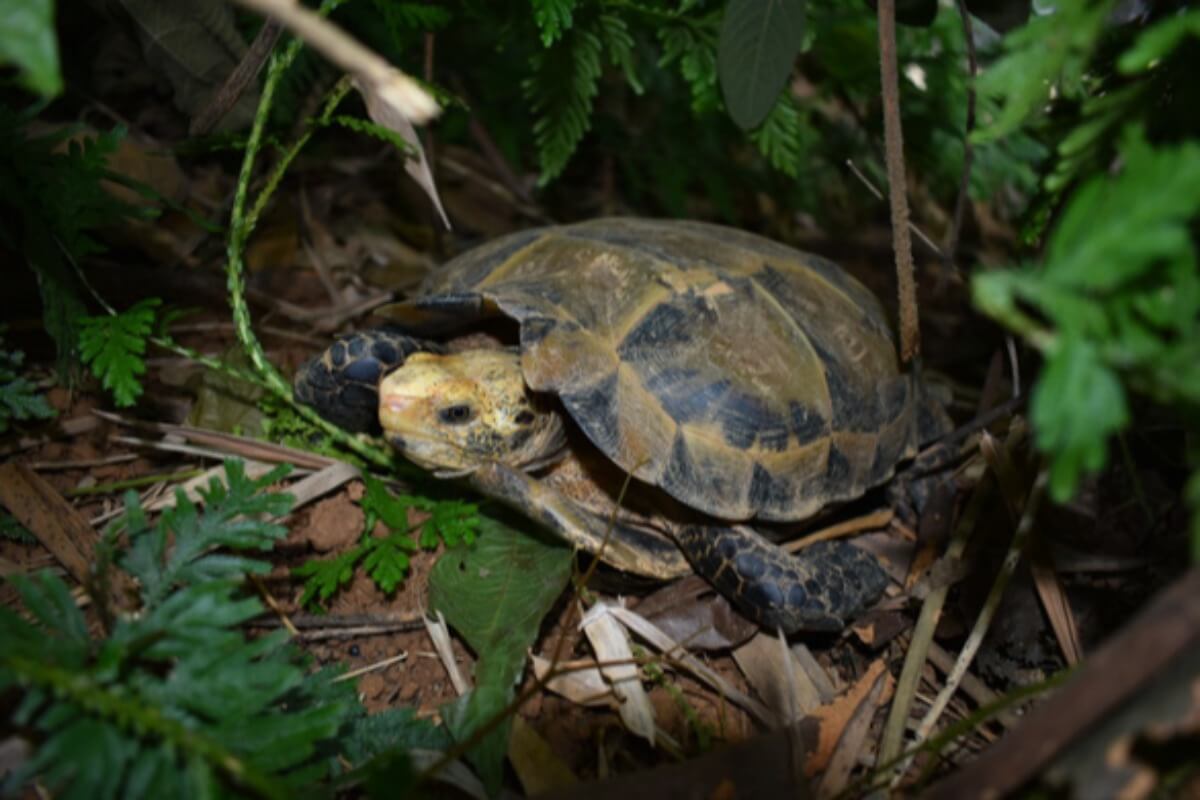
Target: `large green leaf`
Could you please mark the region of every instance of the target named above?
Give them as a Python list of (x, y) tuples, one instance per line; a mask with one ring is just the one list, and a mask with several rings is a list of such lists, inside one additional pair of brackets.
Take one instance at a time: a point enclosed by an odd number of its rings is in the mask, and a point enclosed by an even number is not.
[(44, 96), (54, 96), (62, 92), (62, 81), (60, 72), (56, 36), (54, 26), (54, 0), (14, 0), (5, 4), (5, 8), (0, 17), (0, 63), (16, 64), (21, 70), (21, 82), (28, 89)]
[[(483, 517), (479, 538), (473, 547), (456, 549), (443, 556), (430, 575), (430, 607), (442, 612), (451, 626), (465, 639), (478, 658), (475, 674), (475, 690), (444, 709), (447, 722), (456, 739), (463, 741), (489, 722), (508, 704), (522, 671), (527, 651), (534, 643), (541, 621), (560, 595), (570, 574), (572, 552), (567, 547), (517, 530), (493, 518)], [(499, 788), (510, 720), (503, 721), (469, 755), (490, 791)]]
[(718, 70), (725, 104), (733, 120), (745, 130), (757, 127), (772, 109), (788, 78), (795, 58), (803, 44), (804, 22), (804, 0), (731, 0), (725, 12), (718, 47)]

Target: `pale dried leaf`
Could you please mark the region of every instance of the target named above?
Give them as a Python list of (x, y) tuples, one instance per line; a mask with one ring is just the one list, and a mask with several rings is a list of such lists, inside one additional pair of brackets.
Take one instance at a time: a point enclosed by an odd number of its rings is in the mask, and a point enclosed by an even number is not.
[(287, 492), (295, 498), (293, 509), (299, 508), (316, 499), (336, 490), (349, 481), (359, 478), (361, 473), (357, 467), (344, 462), (337, 462), (304, 478), (288, 487)]
[(778, 726), (794, 722), (822, 704), (821, 695), (791, 651), (781, 647), (776, 637), (761, 632), (733, 652), (734, 660), (751, 686), (765, 702), (767, 707), (775, 711)]
[[(411, 150), (405, 157), (405, 169), (429, 197), (448, 231), (452, 227), (445, 212), (424, 150), (412, 121), (416, 117), (405, 110), (412, 107), (419, 95), (423, 95), (431, 102), (436, 110), (436, 102), (412, 80), (398, 72), (383, 85), (356, 79), (355, 85), (363, 96), (369, 115), (374, 122), (400, 135)], [(410, 86), (396, 80), (402, 77)], [(420, 101), (415, 105), (420, 108)]]
[(654, 709), (640, 681), (640, 671), (634, 660), (628, 635), (610, 612), (613, 607), (603, 602), (597, 602), (583, 617), (581, 625), (600, 663), (600, 669), (620, 703), (618, 711), (626, 727), (635, 734), (654, 744), (656, 730)]
[(427, 632), (457, 694), (461, 696), (471, 690), (471, 683), (463, 676), (455, 658), (451, 641), (451, 635), (444, 617), (438, 610), (433, 618), (427, 614), (422, 617)]
[(611, 688), (597, 667), (579, 668), (573, 663), (559, 663), (559, 669), (569, 669), (547, 680), (551, 670), (552, 661), (533, 654), (531, 660), (535, 676), (551, 691), (579, 705), (594, 707), (605, 707), (615, 705), (615, 700)]

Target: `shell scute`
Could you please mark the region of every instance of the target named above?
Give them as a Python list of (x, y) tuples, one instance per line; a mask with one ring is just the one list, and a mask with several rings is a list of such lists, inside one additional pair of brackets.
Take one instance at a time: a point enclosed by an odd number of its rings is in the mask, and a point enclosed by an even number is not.
[[(826, 503), (857, 495), (889, 474), (896, 461), (914, 449), (914, 391), (899, 369), (884, 313), (871, 292), (832, 263), (748, 233), (701, 223), (611, 219), (525, 232), (493, 242), (452, 262), (426, 284), (425, 312), (437, 305), (436, 294), (451, 295), (461, 325), (473, 299), (479, 314), (492, 308), (520, 322), (523, 374), (532, 389), (558, 394), (579, 428), (613, 463), (694, 508), (723, 519), (793, 520), (809, 516)], [(397, 319), (413, 314), (401, 307)]]

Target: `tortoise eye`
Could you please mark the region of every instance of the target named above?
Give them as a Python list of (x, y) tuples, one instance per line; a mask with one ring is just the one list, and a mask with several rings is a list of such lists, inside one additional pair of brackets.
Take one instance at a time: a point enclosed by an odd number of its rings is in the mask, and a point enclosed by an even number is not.
[(525, 410), (517, 414), (515, 418), (516, 423), (523, 426), (531, 424), (534, 420), (534, 416), (532, 412)]
[(438, 414), (441, 421), (445, 423), (454, 425), (463, 424), (471, 420), (473, 416), (473, 412), (471, 406), (464, 404), (459, 404), (441, 409)]

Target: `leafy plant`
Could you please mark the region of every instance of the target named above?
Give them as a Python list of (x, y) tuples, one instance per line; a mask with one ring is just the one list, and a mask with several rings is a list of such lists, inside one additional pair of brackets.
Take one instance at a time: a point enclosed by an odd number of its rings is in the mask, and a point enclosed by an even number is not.
[[(1172, 408), (1194, 425), (1200, 405), (1200, 264), (1194, 234), (1195, 219), (1200, 218), (1200, 142), (1188, 138), (1150, 143), (1142, 124), (1127, 117), (1149, 115), (1152, 106), (1142, 101), (1157, 78), (1187, 70), (1172, 51), (1195, 25), (1189, 12), (1166, 18), (1145, 30), (1115, 61), (1136, 79), (1114, 90), (1099, 82), (1079, 105), (1082, 119), (1059, 147), (1060, 160), (1051, 175), (1053, 192), (1067, 192), (1060, 218), (1051, 231), (1040, 263), (978, 275), (973, 284), (975, 304), (1041, 349), (1047, 363), (1031, 397), (1031, 414), (1038, 447), (1049, 456), (1051, 496), (1063, 501), (1072, 495), (1082, 475), (1106, 464), (1109, 438), (1131, 425), (1130, 394), (1139, 393)], [(988, 79), (1009, 108), (1025, 108), (1031, 98), (1030, 76), (1009, 71), (1003, 59), (1000, 73)], [(1122, 130), (1113, 173), (1083, 179), (1083, 157), (1094, 161), (1103, 155), (1106, 137), (1117, 127)], [(1075, 72), (1081, 70), (1101, 33), (1093, 25), (1089, 39), (1073, 39)], [(1200, 553), (1200, 504), (1195, 503), (1200, 478), (1193, 477), (1188, 493), (1195, 506), (1195, 540)], [(1060, 13), (1086, 17), (1108, 6), (1071, 3)], [(1059, 20), (1040, 23), (1056, 31), (1068, 22)], [(1028, 48), (1032, 33), (1014, 37)], [(1160, 126), (1158, 137), (1171, 131)]]
[(804, 40), (804, 4), (798, 0), (731, 0), (725, 8), (718, 49), (718, 67), (725, 104), (732, 118), (741, 128), (748, 130), (758, 127), (777, 104)]
[(62, 81), (59, 66), (57, 38), (54, 27), (54, 0), (17, 0), (8, 7), (0, 18), (0, 63), (13, 64), (21, 69), (21, 82), (28, 90), (46, 96), (53, 96), (62, 92)]
[[(384, 483), (368, 474), (364, 474), (365, 492), (360, 504), (364, 512), (364, 528), (358, 545), (329, 559), (313, 559), (294, 569), (293, 575), (306, 580), (300, 603), (307, 606), (315, 600), (324, 602), (353, 578), (355, 568), (360, 565), (382, 591), (390, 593), (406, 579), (410, 568), (409, 555), (421, 549), (433, 550), (443, 541), (448, 547), (473, 543), (481, 523), (475, 504), (456, 500), (440, 501), (409, 495), (393, 495)], [(388, 530), (387, 536), (375, 537), (372, 532), (381, 521)], [(412, 511), (425, 515), (425, 519), (413, 525), (409, 520)]]
[(1153, 150), (1137, 128), (1130, 128), (1122, 146), (1123, 167), (1121, 175), (1093, 177), (1074, 194), (1048, 243), (1043, 265), (1035, 269), (999, 271), (978, 276), (973, 287), (977, 306), (1026, 336), (1044, 352), (1048, 363), (1031, 400), (1039, 447), (1052, 455), (1050, 488), (1053, 496), (1062, 501), (1072, 494), (1080, 476), (1105, 464), (1107, 437), (1125, 428), (1130, 420), (1125, 386), (1148, 393), (1163, 402), (1200, 406), (1200, 278), (1196, 253), (1187, 225), (1200, 210), (1200, 143)]
[[(450, 733), (461, 743), (480, 735), (478, 745), (468, 754), (492, 794), (499, 790), (511, 719), (501, 716), (514, 697), (516, 684), (523, 672), (527, 650), (533, 645), (542, 620), (562, 593), (570, 574), (573, 553), (560, 542), (545, 540), (486, 516), (480, 522), (480, 538), (476, 547), (450, 549), (436, 565), (430, 576), (430, 605), (441, 612), (477, 655), (473, 690), (442, 709)], [(484, 726), (494, 726), (484, 734)]]
[[(24, 361), (24, 353), (20, 351), (9, 351), (0, 349), (0, 433), (6, 432), (13, 420), (48, 419), (55, 415), (55, 411), (37, 391), (36, 387), (22, 375), (21, 371)], [(0, 325), (0, 334), (4, 331)]]
[(182, 797), (223, 795), (281, 797), (307, 790), (330, 771), (330, 753), (340, 729), (359, 712), (349, 684), (334, 684), (329, 670), (310, 671), (282, 632), (248, 641), (237, 627), (263, 611), (259, 601), (242, 596), (238, 588), (246, 573), (267, 571), (269, 564), (220, 550), (269, 549), (286, 531), (270, 519), (291, 509), (290, 496), (263, 492), (286, 471), (284, 467), (253, 481), (246, 477), (239, 461), (226, 463), (227, 487), (216, 479), (202, 492), (203, 510), (177, 491), (177, 505), (151, 525), (133, 492), (126, 497), (126, 514), (111, 530), (103, 550), (114, 548), (116, 531), (125, 530), (131, 544), (116, 561), (140, 582), (137, 614), (119, 614), (107, 632), (95, 637), (64, 582), (51, 575), (13, 577), (29, 618), (0, 607), (0, 689), (21, 691), (9, 722), (38, 732), (35, 755), (7, 778), (2, 791), (11, 792), (35, 779), (61, 797)]
[(84, 317), (79, 320), (79, 338), (81, 359), (101, 382), (105, 389), (112, 393), (118, 407), (132, 406), (143, 390), (139, 377), (146, 372), (143, 358), (149, 337), (153, 334), (160, 300), (156, 298), (147, 298), (138, 302), (124, 312), (106, 315)]
[(56, 341), (59, 375), (69, 377), (75, 370), (78, 346), (79, 320), (86, 316), (82, 285), (78, 275), (78, 264), (88, 257), (104, 251), (104, 247), (92, 234), (96, 230), (139, 212), (103, 190), (102, 183), (108, 173), (108, 160), (124, 134), (120, 129), (90, 137), (71, 138), (75, 132), (67, 127), (45, 135), (31, 135), (28, 130), (31, 114), (20, 115), (0, 106), (0, 234), (0, 242), (21, 255), (26, 264), (36, 273), (41, 294), (46, 331)]

